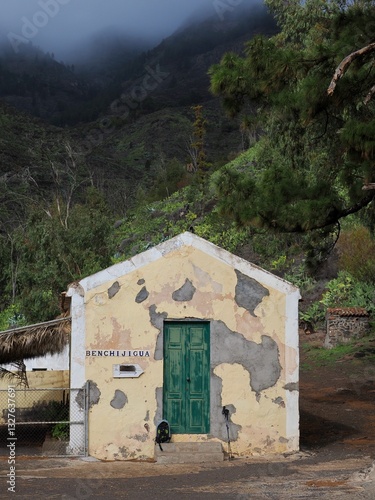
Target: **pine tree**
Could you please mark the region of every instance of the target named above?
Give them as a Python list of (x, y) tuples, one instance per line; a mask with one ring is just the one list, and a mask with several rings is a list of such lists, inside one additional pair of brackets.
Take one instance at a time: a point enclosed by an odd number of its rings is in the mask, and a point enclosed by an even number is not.
[(256, 103), (256, 113), (251, 117), (262, 137), (257, 147), (257, 161), (239, 173), (227, 169), (216, 182), (223, 210), (233, 215), (242, 224), (261, 224), (283, 231), (302, 231), (331, 227), (348, 215), (366, 209), (367, 218), (374, 218), (374, 190), (363, 188), (375, 182), (375, 106), (372, 99), (374, 51), (371, 46), (375, 37), (375, 10), (373, 1), (348, 2), (311, 0), (301, 3), (296, 0), (286, 3), (280, 0), (269, 0), (268, 3), (276, 14), (281, 30), (279, 34), (270, 38), (256, 37), (246, 44), (245, 57), (226, 53), (220, 63), (210, 69), (212, 92), (222, 98), (225, 107), (231, 116), (240, 112), (248, 102)]

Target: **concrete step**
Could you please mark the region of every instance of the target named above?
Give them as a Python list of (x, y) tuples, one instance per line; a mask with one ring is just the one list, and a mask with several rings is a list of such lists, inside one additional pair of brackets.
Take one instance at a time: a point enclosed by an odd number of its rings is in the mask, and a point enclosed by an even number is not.
[(169, 443), (162, 443), (161, 445), (164, 451), (161, 451), (158, 444), (155, 445), (155, 458), (158, 463), (166, 464), (171, 463), (202, 463), (222, 461), (224, 460), (224, 454), (221, 442), (173, 442)]

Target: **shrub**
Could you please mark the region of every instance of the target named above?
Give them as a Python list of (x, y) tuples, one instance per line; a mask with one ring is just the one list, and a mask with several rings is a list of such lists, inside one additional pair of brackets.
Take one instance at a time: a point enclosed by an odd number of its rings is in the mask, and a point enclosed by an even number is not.
[(18, 327), (26, 325), (26, 321), (25, 318), (21, 312), (19, 306), (15, 304), (12, 304), (0, 313), (0, 331), (8, 330), (13, 327)]
[(63, 423), (59, 423), (54, 426), (51, 434), (53, 438), (61, 440), (65, 440), (69, 439), (70, 432), (70, 428), (69, 424)]
[(339, 256), (339, 269), (348, 272), (357, 280), (367, 282), (375, 282), (375, 242), (371, 235), (369, 230), (362, 226), (360, 226), (344, 232), (340, 236), (337, 245)]
[(344, 307), (363, 307), (373, 316), (375, 312), (375, 305), (374, 301), (375, 295), (375, 287), (370, 283), (357, 280), (348, 272), (340, 271), (337, 278), (330, 281), (327, 285), (321, 300), (313, 303), (306, 311), (300, 313), (300, 319), (314, 326), (323, 324), (327, 308)]
[(327, 308), (334, 307), (363, 307), (372, 314), (374, 313), (375, 309), (374, 299), (375, 293), (375, 289), (372, 284), (355, 279), (349, 272), (340, 271), (337, 278), (330, 281), (327, 286), (327, 290), (324, 294), (320, 302)]
[(61, 401), (50, 401), (46, 403), (45, 401), (35, 402), (31, 408), (24, 412), (24, 421), (44, 422), (65, 421), (69, 421), (69, 403)]

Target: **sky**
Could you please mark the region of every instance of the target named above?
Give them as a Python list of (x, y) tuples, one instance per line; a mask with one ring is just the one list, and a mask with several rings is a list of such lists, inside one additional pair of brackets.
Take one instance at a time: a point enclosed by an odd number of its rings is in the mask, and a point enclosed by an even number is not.
[(130, 36), (136, 35), (158, 41), (174, 32), (182, 23), (199, 9), (203, 9), (220, 18), (225, 9), (232, 10), (249, 0), (0, 0), (0, 23), (1, 43), (9, 43), (15, 51), (23, 43), (31, 42), (45, 51), (54, 52), (57, 57), (64, 57), (74, 49), (80, 50), (78, 45), (100, 31), (118, 30)]

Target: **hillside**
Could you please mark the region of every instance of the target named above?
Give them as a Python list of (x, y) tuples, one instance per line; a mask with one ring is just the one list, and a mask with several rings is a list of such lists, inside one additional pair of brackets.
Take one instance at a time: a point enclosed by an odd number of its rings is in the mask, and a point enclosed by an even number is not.
[[(19, 307), (29, 320), (47, 319), (56, 314), (57, 296), (68, 282), (83, 276), (110, 262), (113, 239), (126, 239), (126, 235), (108, 238), (111, 229), (109, 221), (127, 217), (135, 208), (165, 197), (196, 181), (187, 166), (192, 160), (189, 151), (194, 141), (194, 105), (203, 104), (206, 134), (205, 149), (213, 171), (247, 148), (246, 140), (239, 130), (239, 122), (228, 120), (218, 99), (210, 95), (207, 69), (228, 50), (242, 51), (244, 42), (256, 33), (273, 31), (275, 24), (263, 8), (255, 7), (249, 10), (236, 9), (222, 20), (216, 16), (192, 19), (154, 48), (147, 48), (144, 40), (134, 40), (106, 34), (98, 36), (94, 44), (81, 48), (75, 64), (56, 61), (53, 53), (45, 53), (31, 44), (21, 46), (18, 54), (4, 46), (0, 51), (0, 258), (1, 311), (5, 308), (4, 324), (8, 323), (7, 306), (14, 315), (12, 323), (22, 316), (12, 307)], [(161, 230), (167, 238), (170, 221)], [(85, 251), (81, 249), (84, 232), (86, 236)], [(92, 217), (94, 206), (97, 216)]]
[[(228, 52), (243, 53), (245, 42), (258, 34), (273, 35), (276, 31), (276, 25), (264, 6), (255, 4), (250, 9), (235, 11), (221, 20), (214, 16), (202, 21), (196, 21), (182, 28), (166, 39), (159, 45), (142, 56), (144, 60), (142, 69), (138, 80), (133, 78), (129, 80), (127, 66), (119, 74), (125, 94), (131, 91), (133, 87), (141, 82), (145, 75), (145, 67), (159, 65), (164, 75), (149, 95), (151, 108), (176, 107), (197, 104), (212, 99), (212, 95), (209, 91), (210, 82), (207, 72), (212, 64), (219, 62), (224, 53)], [(142, 58), (137, 59), (139, 63)]]
[(72, 125), (78, 122), (95, 120), (100, 112), (106, 107), (111, 100), (111, 96), (117, 91), (117, 85), (114, 90), (113, 74), (119, 64), (125, 65), (134, 59), (144, 47), (144, 43), (126, 39), (122, 40), (102, 35), (92, 41), (85, 51), (81, 46), (81, 57), (86, 57), (75, 63), (71, 62), (57, 61), (54, 54), (49, 52), (45, 53), (36, 46), (32, 45), (21, 44), (16, 53), (6, 45), (0, 46), (0, 99), (16, 108), (36, 117), (40, 117), (43, 121), (56, 125)]
[[(113, 39), (104, 40), (102, 49), (84, 65), (69, 65), (56, 62), (53, 56), (30, 46), (24, 53), (16, 55), (3, 54), (1, 61), (0, 94), (0, 315), (5, 314), (3, 324), (16, 323), (20, 317), (28, 321), (49, 319), (58, 314), (58, 295), (67, 285), (117, 261), (128, 258), (181, 232), (188, 230), (296, 284), (303, 293), (302, 313), (305, 323), (311, 325), (323, 321), (325, 308), (336, 301), (340, 290), (340, 305), (357, 305), (372, 308), (373, 289), (366, 281), (339, 273), (338, 255), (334, 249), (340, 229), (347, 232), (349, 240), (360, 219), (353, 217), (339, 227), (331, 227), (326, 230), (283, 232), (263, 224), (259, 217), (237, 219), (227, 204), (248, 208), (259, 206), (253, 202), (253, 180), (261, 179), (267, 167), (258, 152), (265, 142), (259, 141), (253, 148), (256, 133), (242, 128), (239, 119), (231, 119), (224, 113), (222, 102), (210, 93), (207, 70), (229, 51), (243, 53), (245, 41), (258, 33), (275, 34), (275, 23), (261, 6), (249, 11), (240, 9), (220, 20), (218, 16), (190, 21), (155, 47), (140, 52), (141, 45), (114, 44)], [(201, 137), (205, 166), (203, 174), (193, 162), (198, 149), (196, 105), (202, 105)], [(361, 242), (367, 241), (370, 256), (374, 254), (370, 233), (361, 233)], [(321, 303), (322, 294), (331, 282), (329, 299)], [(264, 176), (264, 186), (276, 186), (274, 179)], [(250, 116), (256, 104), (251, 100), (246, 111)], [(228, 195), (222, 195), (218, 187), (218, 178)], [(290, 183), (287, 175), (284, 193), (289, 194)], [(232, 179), (237, 179), (245, 190), (238, 190)], [(291, 152), (296, 137), (293, 132), (290, 147)], [(273, 161), (269, 164), (282, 168), (282, 163)], [(106, 46), (114, 51), (106, 58)], [(271, 197), (270, 208), (277, 206)], [(355, 253), (353, 268), (359, 259)]]
[(62, 130), (44, 124), (37, 119), (17, 111), (0, 101), (0, 197), (1, 203), (0, 216), (1, 232), (10, 231), (23, 222), (28, 204), (33, 200), (40, 200), (52, 198), (55, 187), (53, 167), (65, 163), (66, 147), (69, 141), (67, 134)]
[[(154, 48), (148, 46), (145, 40), (132, 39), (113, 33), (102, 33), (78, 50), (71, 62), (58, 62), (52, 53), (46, 54), (32, 45), (21, 44), (18, 55), (9, 47), (0, 47), (0, 99), (16, 107), (55, 125), (71, 126), (78, 123), (93, 121), (102, 114), (114, 114), (111, 104), (123, 94), (135, 95), (137, 114), (172, 107), (189, 106), (211, 98), (207, 71), (211, 64), (219, 61), (223, 53), (232, 50), (243, 51), (243, 43), (257, 33), (272, 33), (276, 30), (273, 20), (262, 6), (257, 4), (244, 10), (236, 9), (221, 20), (216, 15), (202, 20), (195, 19), (164, 40)], [(162, 78), (151, 81), (145, 93), (138, 88), (150, 72), (157, 73), (157, 65), (161, 68)]]
[[(273, 20), (262, 6), (256, 5), (249, 9), (235, 9), (221, 20), (217, 15), (202, 19), (194, 18), (151, 50), (145, 50), (146, 41), (122, 38), (117, 34), (101, 34), (89, 45), (80, 48), (75, 65), (57, 62), (52, 54), (45, 54), (33, 45), (21, 45), (19, 55), (4, 47), (0, 55), (0, 100), (32, 116), (40, 118), (40, 122), (23, 121), (21, 135), (33, 137), (40, 129), (51, 130), (49, 125), (64, 126), (64, 131), (54, 130), (57, 138), (56, 146), (68, 140), (80, 156), (80, 163), (85, 163), (91, 182), (103, 191), (113, 210), (122, 213), (151, 190), (168, 195), (171, 191), (156, 185), (172, 161), (179, 164), (180, 186), (189, 181), (182, 170), (192, 161), (188, 151), (192, 141), (194, 115), (191, 107), (201, 103), (204, 107), (204, 115), (207, 120), (205, 146), (209, 160), (216, 168), (249, 146), (239, 129), (239, 122), (227, 118), (218, 99), (213, 97), (209, 90), (208, 68), (228, 51), (242, 52), (245, 41), (258, 33), (271, 33), (276, 30)], [(1, 132), (3, 141), (12, 145), (15, 136), (20, 134), (15, 121)], [(44, 160), (38, 161), (40, 139), (37, 139), (32, 154), (37, 163), (44, 164)], [(11, 176), (13, 164), (8, 162), (2, 168)], [(28, 166), (21, 160), (14, 163), (15, 170)], [(44, 179), (45, 186), (53, 187), (47, 173)]]

